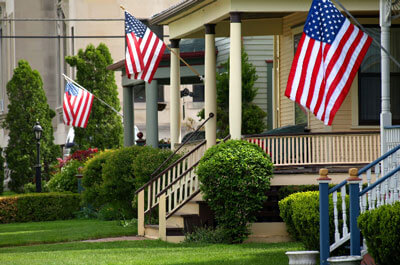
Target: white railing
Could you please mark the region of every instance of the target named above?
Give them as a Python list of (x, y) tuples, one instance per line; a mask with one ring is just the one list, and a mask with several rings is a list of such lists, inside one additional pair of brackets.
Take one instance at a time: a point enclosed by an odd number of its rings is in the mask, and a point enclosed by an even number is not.
[(386, 146), (386, 152), (394, 148), (399, 145), (400, 145), (400, 126), (387, 126), (389, 127), (385, 127), (383, 131), (384, 133), (384, 139)]
[[(359, 191), (360, 197), (358, 198), (360, 207), (360, 213), (363, 213), (369, 210), (375, 209), (386, 204), (391, 204), (400, 200), (399, 194), (400, 188), (399, 177), (400, 153), (400, 145), (398, 145), (383, 156), (358, 171), (354, 168), (353, 174), (350, 169), (350, 178), (358, 177), (360, 179), (359, 184)], [(330, 253), (350, 239), (350, 232), (348, 226), (349, 219), (348, 217), (349, 209), (346, 205), (345, 201), (347, 180), (346, 180), (329, 190), (329, 194), (332, 194), (334, 217), (334, 226), (335, 230), (334, 237), (334, 243), (330, 245)], [(341, 205), (338, 205), (338, 196), (341, 196)], [(363, 189), (363, 185), (367, 185), (367, 187)], [(364, 249), (367, 249), (364, 241)], [(383, 172), (388, 172), (385, 174), (381, 173)]]
[(321, 164), (325, 165), (332, 164), (357, 164), (368, 163), (376, 159), (380, 156), (380, 136), (379, 132), (361, 133), (315, 133), (296, 135), (286, 135), (246, 136), (243, 138), (247, 141), (258, 145), (267, 153), (271, 156), (271, 159), (275, 166), (308, 165), (312, 165)]

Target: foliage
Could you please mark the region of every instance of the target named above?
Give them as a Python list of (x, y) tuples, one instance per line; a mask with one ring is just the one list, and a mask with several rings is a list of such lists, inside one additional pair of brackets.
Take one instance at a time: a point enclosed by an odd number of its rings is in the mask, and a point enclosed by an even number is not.
[(115, 150), (106, 150), (102, 151), (91, 158), (87, 160), (84, 166), (83, 171), (82, 185), (84, 189), (82, 193), (82, 199), (83, 205), (90, 205), (96, 209), (100, 208), (104, 204), (107, 202), (107, 196), (102, 190), (103, 179), (102, 176), (102, 170), (105, 163), (114, 151)]
[(3, 150), (4, 149), (0, 148), (0, 194), (2, 194), (4, 190), (4, 164), (5, 160), (3, 156)]
[[(104, 151), (88, 160), (84, 167), (82, 184), (84, 188), (83, 197), (84, 204), (91, 205), (97, 210), (104, 211), (104, 215), (113, 215), (112, 220), (118, 216), (127, 220), (136, 215), (136, 203), (131, 204), (134, 197), (134, 192), (149, 180), (150, 176), (172, 152), (169, 150), (161, 150), (146, 146), (131, 146), (109, 151)], [(171, 164), (176, 160), (178, 156), (176, 156), (168, 163)], [(165, 169), (169, 164), (165, 164), (160, 170)], [(113, 210), (118, 210), (118, 214), (114, 213)]]
[[(96, 49), (91, 43), (87, 46), (84, 52), (81, 48), (76, 56), (67, 56), (66, 60), (69, 65), (77, 68), (77, 82), (97, 97), (101, 99), (118, 111), (120, 111), (120, 103), (118, 97), (117, 87), (114, 76), (114, 72), (105, 68), (113, 62), (109, 50), (105, 44), (101, 43)], [(97, 101), (93, 104), (89, 120), (86, 128), (75, 128), (75, 142), (80, 149), (85, 149), (97, 147), (101, 150), (119, 147), (122, 145), (123, 130), (122, 123), (120, 116), (107, 106)]]
[[(5, 246), (16, 246), (44, 243), (49, 243), (73, 241), (77, 241), (91, 239), (102, 238), (114, 236), (120, 236), (137, 235), (137, 225), (127, 228), (121, 227), (117, 221), (84, 220), (72, 219), (68, 220), (64, 220), (41, 222), (19, 223), (1, 224), (0, 243), (3, 252)], [(56, 262), (54, 260), (51, 262), (45, 262), (38, 258), (37, 263), (33, 262), (29, 259), (31, 263), (29, 264), (64, 264), (64, 261)], [(8, 264), (6, 260), (1, 257), (0, 256), (1, 264)], [(82, 262), (74, 263), (75, 264), (82, 264)], [(21, 264), (19, 261), (15, 264)], [(82, 244), (81, 242), (77, 242), (78, 244)], [(13, 248), (15, 251), (17, 248)]]
[(400, 264), (400, 233), (399, 235), (400, 227), (400, 202), (397, 202), (392, 205), (383, 205), (376, 209), (367, 211), (359, 216), (358, 221), (358, 225), (367, 243), (368, 251), (373, 257), (377, 264), (385, 265), (394, 264)]
[(78, 188), (78, 179), (77, 181), (78, 168), (83, 166), (83, 162), (82, 162), (78, 160), (71, 160), (63, 167), (62, 167), (60, 171), (53, 175), (49, 182), (47, 184), (50, 191), (59, 192), (68, 191), (73, 192), (77, 192)]
[[(280, 201), (279, 200), (280, 215), (286, 224), (287, 230), (293, 239), (301, 241), (306, 249), (311, 250), (319, 250), (319, 191), (309, 191), (307, 192), (300, 192), (292, 194)], [(329, 217), (330, 237), (332, 243), (334, 239), (333, 206), (332, 199), (332, 195), (329, 198)], [(337, 205), (341, 205), (341, 197), (339, 192)], [(346, 197), (347, 210), (349, 208), (348, 194)], [(339, 215), (339, 225), (341, 225), (343, 221)]]
[(196, 227), (194, 231), (190, 233), (185, 234), (185, 237), (184, 242), (191, 243), (193, 242), (198, 243), (209, 243), (214, 244), (225, 243), (229, 243), (229, 233), (223, 228), (215, 228), (215, 229), (211, 227)]
[(214, 146), (207, 150), (200, 162), (197, 171), (201, 184), (200, 188), (204, 195), (204, 198), (215, 213), (216, 219), (219, 227), (226, 230), (228, 234), (229, 242), (234, 243), (241, 242), (250, 234), (248, 224), (255, 220), (255, 213), (262, 208), (262, 204), (266, 199), (266, 193), (269, 189), (273, 166), (269, 158), (261, 148), (256, 145), (244, 141), (236, 140), (231, 140)]
[[(34, 183), (28, 182), (30, 183), (25, 184), (23, 188), (23, 192), (26, 193), (35, 193), (36, 191), (36, 183)], [(49, 184), (44, 180), (41, 182), (42, 186), (42, 192), (48, 192), (50, 191), (47, 184)]]
[[(258, 78), (255, 67), (249, 62), (247, 53), (242, 52), (242, 130), (242, 134), (254, 134), (261, 133), (266, 127), (264, 120), (267, 114), (259, 107), (252, 102), (257, 94), (258, 88), (254, 87), (255, 82)], [(225, 71), (216, 75), (217, 85), (217, 123), (218, 137), (223, 138), (229, 134), (229, 59), (228, 61), (220, 65)], [(202, 119), (204, 119), (204, 109), (199, 112), (198, 116)]]
[(11, 190), (21, 192), (24, 184), (29, 182), (33, 182), (35, 174), (34, 167), (37, 163), (36, 159), (36, 142), (33, 131), (33, 127), (38, 120), (43, 128), (40, 150), (40, 155), (43, 172), (42, 179), (49, 179), (50, 164), (54, 162), (59, 152), (59, 148), (53, 143), (53, 129), (51, 121), (55, 114), (48, 105), (41, 77), (38, 71), (32, 70), (28, 62), (24, 60), (20, 60), (11, 80), (7, 83), (7, 95), (9, 100), (8, 111), (3, 127), (9, 131), (9, 138), (8, 145), (6, 149), (6, 160), (11, 171), (11, 180), (8, 184)]
[(77, 160), (83, 162), (90, 158), (96, 153), (98, 152), (98, 148), (89, 148), (86, 150), (77, 150), (71, 155), (70, 155), (63, 159), (57, 157), (58, 163), (59, 161), (58, 168), (62, 168), (63, 167), (71, 160)]
[(80, 197), (78, 194), (66, 193), (36, 193), (34, 194), (25, 194), (7, 197), (0, 197), (0, 223), (23, 222), (39, 221), (62, 220), (72, 218), (75, 212), (79, 210), (80, 201)]

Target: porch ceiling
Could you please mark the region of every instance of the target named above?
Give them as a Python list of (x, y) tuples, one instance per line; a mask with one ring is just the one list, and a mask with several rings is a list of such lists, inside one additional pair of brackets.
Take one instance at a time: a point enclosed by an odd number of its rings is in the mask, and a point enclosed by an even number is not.
[[(150, 21), (151, 24), (169, 25), (169, 35), (171, 39), (186, 38), (204, 38), (204, 24), (216, 24), (216, 37), (225, 37), (229, 36), (229, 16), (230, 12), (242, 12), (242, 36), (272, 35), (278, 35), (282, 33), (283, 16), (284, 17), (295, 12), (307, 12), (311, 4), (311, 0), (213, 0), (184, 0), (178, 4), (153, 16)], [(379, 10), (379, 1), (375, 0), (363, 0), (361, 4), (359, 0), (341, 0), (342, 4), (351, 12), (367, 12)]]

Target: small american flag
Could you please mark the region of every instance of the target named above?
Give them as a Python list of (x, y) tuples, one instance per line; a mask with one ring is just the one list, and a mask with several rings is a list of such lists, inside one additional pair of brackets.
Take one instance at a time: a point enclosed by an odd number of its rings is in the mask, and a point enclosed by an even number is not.
[(68, 82), (65, 89), (63, 105), (63, 117), (65, 125), (70, 125), (75, 127), (79, 127), (86, 128), (90, 114), (93, 100), (94, 96), (87, 91), (79, 88), (70, 82)]
[(127, 45), (126, 50), (126, 58), (125, 62), (127, 75), (129, 79), (133, 74), (135, 79), (140, 79), (151, 83), (152, 80), (166, 47), (163, 41), (158, 38), (149, 28), (130, 14), (125, 11), (125, 25), (126, 41)]
[(331, 125), (335, 115), (347, 95), (353, 80), (364, 57), (371, 43), (372, 39), (366, 34), (350, 23), (348, 19), (343, 16), (330, 0), (314, 0), (310, 10), (306, 21), (301, 39), (294, 58), (289, 76), (285, 95), (302, 106), (310, 110), (316, 117), (327, 125)]

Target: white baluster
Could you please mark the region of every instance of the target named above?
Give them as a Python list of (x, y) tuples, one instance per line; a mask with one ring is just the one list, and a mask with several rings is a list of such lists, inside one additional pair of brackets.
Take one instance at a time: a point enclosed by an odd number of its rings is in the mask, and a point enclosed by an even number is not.
[(394, 187), (393, 199), (393, 203), (399, 200), (398, 184), (398, 173), (396, 173), (393, 177), (393, 183), (394, 181), (393, 185)]
[(334, 216), (335, 234), (335, 242), (338, 242), (340, 239), (339, 228), (338, 230), (339, 225), (338, 218), (337, 201), (337, 191), (336, 191), (332, 193), (333, 202), (334, 212)]
[(346, 186), (344, 185), (341, 189), (342, 206), (342, 210), (343, 228), (343, 237), (347, 235), (348, 233), (347, 220), (346, 203)]
[[(368, 169), (366, 174), (367, 182), (367, 184), (368, 188), (371, 184), (371, 169), (372, 168)], [(372, 209), (372, 204), (371, 191), (369, 191), (367, 192), (368, 196), (368, 208), (371, 209)]]
[(364, 213), (366, 211), (367, 205), (367, 196), (365, 193), (362, 197), (362, 204), (361, 213)]
[[(381, 195), (380, 197), (381, 191), (381, 185), (377, 185), (376, 187), (376, 191), (377, 203), (376, 207), (380, 207), (381, 203)], [(378, 181), (380, 176), (380, 166), (378, 163), (375, 167), (375, 176), (376, 180), (374, 181)]]
[(376, 186), (373, 190), (372, 188), (371, 194), (372, 192), (372, 198), (368, 199), (370, 200), (369, 206), (369, 209), (375, 209), (376, 201), (376, 194), (377, 188)]

